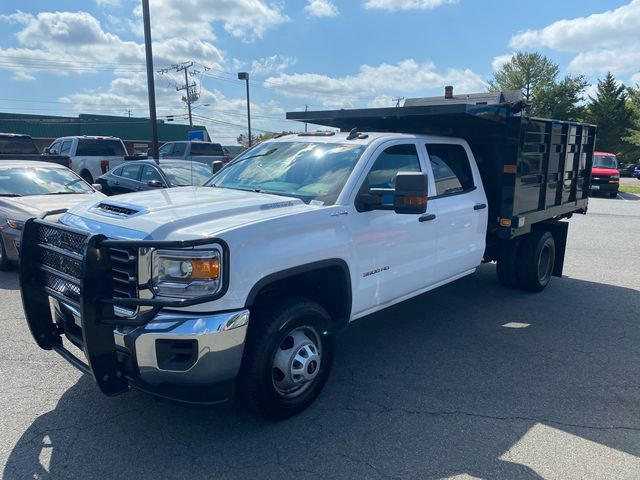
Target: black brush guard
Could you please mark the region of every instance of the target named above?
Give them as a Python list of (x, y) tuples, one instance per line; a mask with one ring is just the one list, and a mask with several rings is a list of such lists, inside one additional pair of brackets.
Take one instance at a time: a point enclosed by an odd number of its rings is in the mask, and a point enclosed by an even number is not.
[[(25, 223), (22, 240), (20, 258), (20, 286), (25, 317), (33, 337), (41, 348), (55, 351), (84, 373), (92, 374), (102, 392), (110, 397), (128, 391), (128, 384), (123, 364), (118, 360), (114, 336), (114, 326), (140, 326), (146, 324), (164, 307), (184, 307), (218, 299), (225, 293), (228, 282), (228, 247), (222, 240), (205, 238), (191, 241), (111, 240), (100, 234), (92, 234), (40, 218), (29, 220)], [(137, 298), (114, 298), (113, 275), (109, 249), (178, 248), (191, 248), (209, 244), (221, 245), (223, 269), (222, 273), (223, 289), (216, 294), (193, 299)], [(74, 308), (79, 312), (82, 334), (82, 346), (88, 365), (64, 347), (62, 339), (64, 328), (53, 320), (49, 297)], [(128, 317), (117, 317), (114, 312), (115, 305), (127, 308), (152, 307), (141, 313)], [(151, 285), (138, 285), (151, 290)]]

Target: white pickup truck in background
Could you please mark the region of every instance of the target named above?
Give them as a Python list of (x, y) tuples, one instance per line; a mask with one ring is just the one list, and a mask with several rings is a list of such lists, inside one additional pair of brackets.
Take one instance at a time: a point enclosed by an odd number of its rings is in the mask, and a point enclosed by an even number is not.
[(70, 136), (56, 139), (43, 153), (44, 161), (47, 155), (68, 155), (71, 160), (71, 168), (91, 185), (100, 176), (124, 162), (128, 154), (125, 146), (121, 139), (114, 137), (90, 136)]
[[(201, 187), (183, 187), (113, 197), (67, 211), (56, 224), (45, 219), (28, 220), (24, 228), (20, 278), (25, 317), (39, 347), (57, 352), (82, 371), (93, 376), (104, 394), (115, 395), (134, 388), (163, 397), (194, 403), (217, 403), (237, 392), (243, 400), (271, 417), (286, 418), (308, 407), (322, 390), (332, 365), (336, 334), (354, 320), (473, 273), (482, 262), (497, 262), (498, 279), (505, 285), (539, 293), (555, 275), (561, 277), (568, 227), (562, 219), (586, 212), (596, 126), (521, 116), (523, 102), (500, 98), (495, 105), (458, 103), (394, 108), (295, 113), (301, 121), (345, 129), (345, 125), (364, 125), (368, 131), (301, 133), (267, 141), (242, 154)], [(63, 338), (83, 351), (87, 363), (63, 345)], [(50, 298), (55, 299), (55, 314), (51, 313)]]

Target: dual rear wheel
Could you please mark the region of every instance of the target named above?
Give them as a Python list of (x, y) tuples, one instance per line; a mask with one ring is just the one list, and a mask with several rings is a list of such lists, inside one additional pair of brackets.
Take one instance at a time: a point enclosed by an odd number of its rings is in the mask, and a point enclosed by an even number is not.
[(501, 246), (497, 261), (497, 273), (499, 281), (505, 286), (512, 287), (517, 287), (534, 292), (540, 292), (548, 285), (554, 270), (556, 251), (554, 237), (549, 231), (535, 230), (526, 236), (522, 242), (510, 241)]

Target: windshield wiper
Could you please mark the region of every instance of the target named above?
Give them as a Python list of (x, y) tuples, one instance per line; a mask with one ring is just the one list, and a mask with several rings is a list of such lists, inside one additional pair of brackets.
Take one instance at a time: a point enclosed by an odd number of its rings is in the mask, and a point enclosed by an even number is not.
[(0, 197), (20, 197), (23, 195), (16, 193), (0, 193)]
[(60, 192), (50, 192), (42, 195), (57, 195), (76, 194), (80, 194), (89, 193), (87, 192), (83, 192), (67, 191), (64, 191)]

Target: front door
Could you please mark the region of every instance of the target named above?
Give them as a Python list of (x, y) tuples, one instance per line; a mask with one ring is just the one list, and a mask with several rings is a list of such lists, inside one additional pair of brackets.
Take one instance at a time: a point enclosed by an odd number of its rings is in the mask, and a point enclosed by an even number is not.
[[(429, 205), (426, 214), (398, 214), (391, 210), (354, 211), (345, 220), (352, 225), (352, 249), (355, 260), (355, 275), (353, 317), (360, 317), (384, 305), (393, 303), (431, 285), (435, 281), (436, 247), (436, 231), (432, 221), (427, 220), (434, 209)], [(370, 188), (395, 188), (395, 177), (398, 172), (411, 172), (426, 171), (417, 143), (404, 140), (385, 143), (376, 150), (369, 162), (369, 170), (359, 192), (363, 192)], [(387, 205), (393, 205), (392, 195), (382, 201)]]

